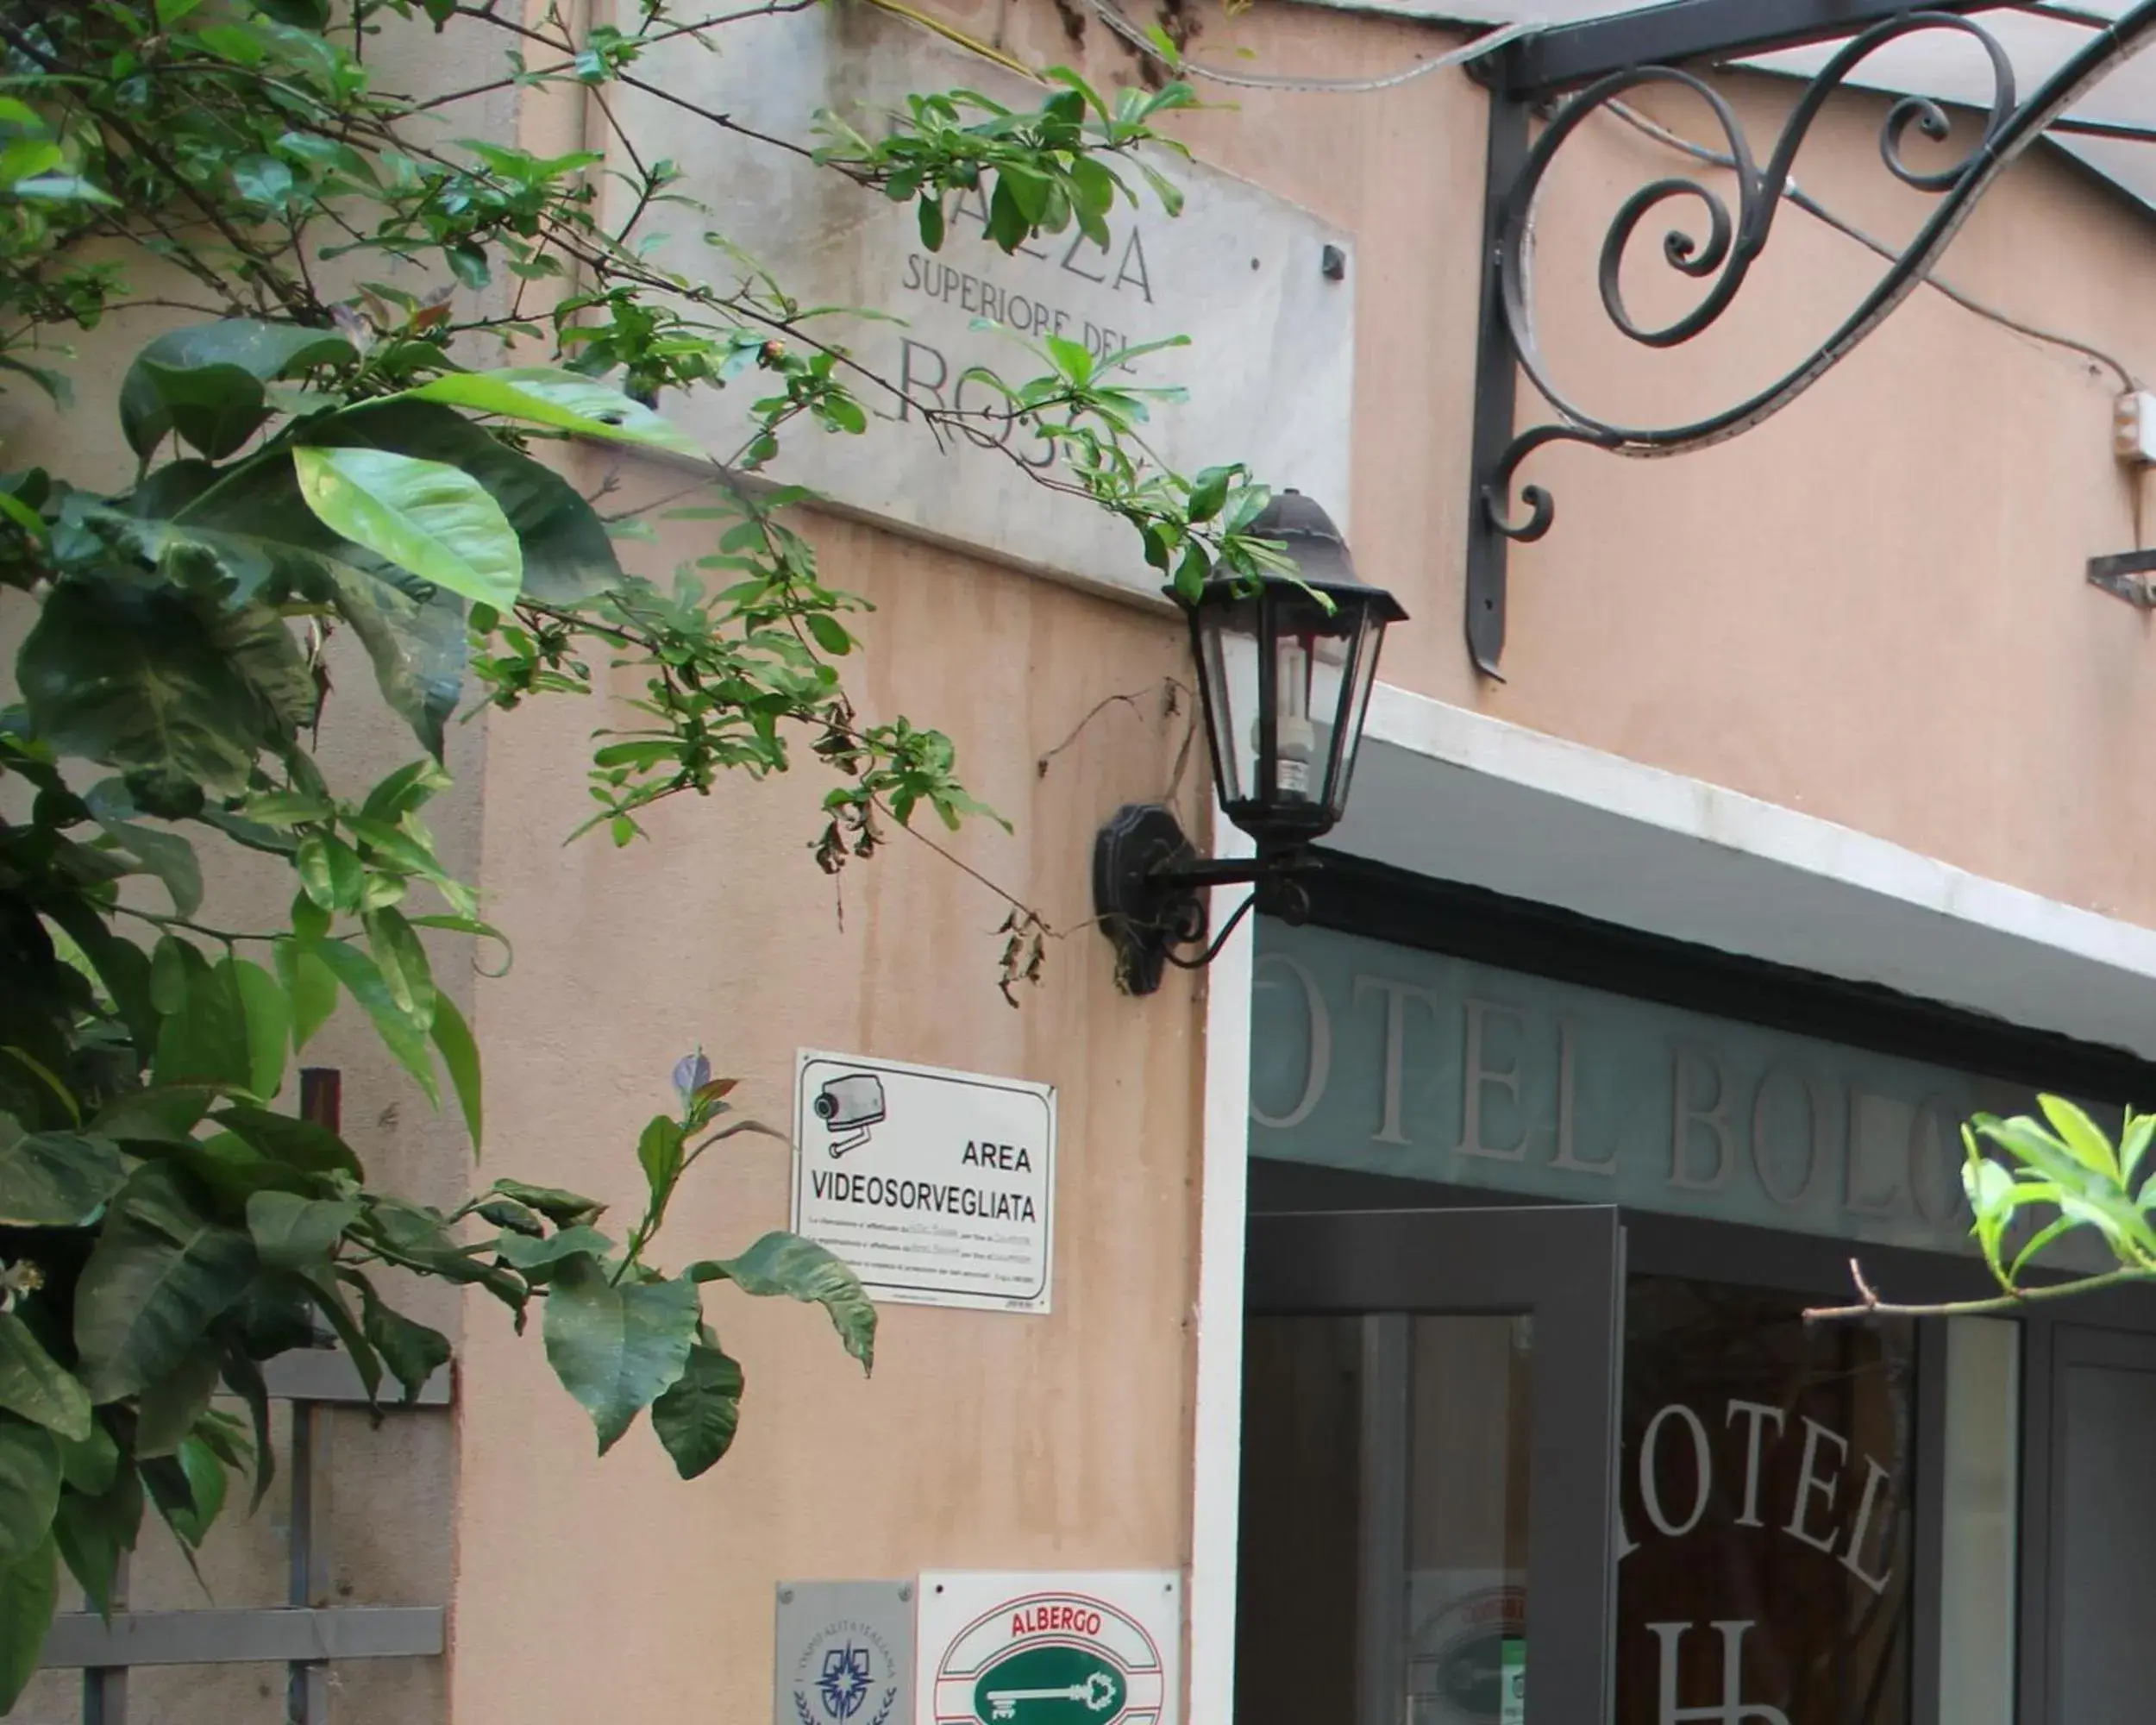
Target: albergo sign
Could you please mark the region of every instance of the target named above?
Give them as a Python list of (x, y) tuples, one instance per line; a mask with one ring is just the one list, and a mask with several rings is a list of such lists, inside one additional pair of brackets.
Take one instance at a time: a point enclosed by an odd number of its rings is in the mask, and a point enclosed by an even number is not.
[(931, 1573), (921, 1577), (918, 1725), (1175, 1725), (1177, 1685), (1175, 1662), (1180, 1632), (1180, 1581), (1171, 1571), (1086, 1574)]

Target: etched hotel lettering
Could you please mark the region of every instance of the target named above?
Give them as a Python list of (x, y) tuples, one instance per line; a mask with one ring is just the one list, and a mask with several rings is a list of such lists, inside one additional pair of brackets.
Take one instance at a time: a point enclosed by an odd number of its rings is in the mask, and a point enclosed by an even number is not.
[(1557, 1021), (1559, 1049), (1556, 1152), (1550, 1165), (1556, 1170), (1614, 1177), (1617, 1171), (1617, 1145), (1613, 1142), (1608, 1157), (1599, 1159), (1583, 1159), (1578, 1156), (1576, 1111), (1576, 1045), (1580, 1029), (1576, 1020), (1568, 1015), (1560, 1015)]
[[(1833, 1101), (1831, 1087), (1818, 1079), (1803, 1077), (1787, 1067), (1773, 1065), (1762, 1076), (1752, 1108), (1751, 1147), (1753, 1167), (1761, 1189), (1773, 1203), (1783, 1208), (1797, 1208), (1811, 1195), (1821, 1169), (1831, 1159)], [(1769, 1129), (1777, 1113), (1771, 1105), (1777, 1093), (1793, 1097), (1802, 1105), (1806, 1129), (1797, 1138), (1796, 1156), (1801, 1157), (1803, 1174), (1798, 1181), (1777, 1180), (1777, 1169), (1785, 1169), (1792, 1159), (1786, 1149), (1777, 1156)]]
[(1808, 1530), (1807, 1521), (1812, 1498), (1819, 1496), (1831, 1513), (1839, 1483), (1837, 1476), (1821, 1476), (1814, 1469), (1821, 1439), (1833, 1445), (1846, 1462), (1849, 1449), (1848, 1440), (1805, 1415), (1802, 1421), (1807, 1430), (1795, 1500), (1785, 1531), (1801, 1541), (1830, 1555), (1833, 1550), (1837, 1534), (1830, 1526), (1823, 1537)]
[(1843, 1208), (1850, 1214), (1877, 1218), (1890, 1218), (1897, 1214), (1901, 1189), (1896, 1180), (1890, 1156), (1899, 1137), (1890, 1124), (1896, 1115), (1907, 1113), (1905, 1106), (1857, 1086), (1850, 1090)]
[(1329, 1080), (1332, 1048), (1332, 1036), (1329, 1009), (1316, 975), (1300, 962), (1279, 953), (1260, 955), (1253, 968), (1253, 992), (1283, 985), (1263, 980), (1267, 965), (1278, 965), (1291, 973), (1303, 994), (1306, 1027), (1306, 1074), (1303, 1092), (1294, 1108), (1278, 1117), (1265, 1113), (1258, 1104), (1254, 1087), (1250, 1105), (1250, 1117), (1256, 1125), (1272, 1130), (1286, 1130), (1300, 1126), (1311, 1116), (1323, 1100)]
[(1758, 1511), (1764, 1423), (1771, 1419), (1778, 1436), (1785, 1424), (1785, 1414), (1779, 1408), (1745, 1400), (1733, 1399), (1727, 1404), (1726, 1423), (1733, 1423), (1741, 1414), (1748, 1421), (1747, 1459), (1743, 1509), (1733, 1524), (1741, 1527), (1762, 1527)]
[(1435, 1017), (1439, 1005), (1435, 991), (1397, 979), (1379, 975), (1358, 974), (1354, 980), (1354, 1003), (1359, 1007), (1366, 991), (1383, 994), (1386, 1000), (1382, 1075), (1382, 1110), (1380, 1128), (1373, 1136), (1373, 1142), (1403, 1145), (1411, 1142), (1404, 1132), (1401, 1113), (1404, 1041), (1407, 1004), (1410, 1000), (1422, 1001)]
[[(1521, 1093), (1518, 1051), (1527, 1030), (1526, 1014), (1515, 1009), (1470, 996), (1464, 1000), (1465, 1025), (1462, 1078), (1463, 1103), (1461, 1134), (1454, 1153), (1515, 1163), (1523, 1159), (1528, 1146), (1528, 1126), (1522, 1121), (1517, 1142), (1507, 1147), (1483, 1143), (1485, 1090), (1501, 1091), (1518, 1113)], [(1490, 1021), (1508, 1021), (1515, 1027), (1511, 1060), (1503, 1065), (1496, 1064), (1489, 1049)]]
[[(1727, 1183), (1735, 1163), (1731, 1113), (1733, 1085), (1721, 1059), (1712, 1052), (1681, 1045), (1676, 1052), (1672, 1091), (1672, 1131), (1669, 1185), (1682, 1189), (1719, 1193)], [(1713, 1171), (1702, 1176), (1693, 1171), (1691, 1149), (1702, 1135), (1712, 1142)], [(1701, 1105), (1693, 1102), (1703, 1080), (1711, 1084), (1711, 1099)]]
[(1745, 1635), (1756, 1627), (1757, 1620), (1713, 1622), (1708, 1626), (1721, 1634), (1722, 1700), (1719, 1705), (1678, 1707), (1678, 1661), (1683, 1639), (1695, 1625), (1683, 1622), (1652, 1622), (1645, 1626), (1657, 1638), (1660, 1648), (1658, 1725), (1789, 1725), (1786, 1714), (1771, 1704), (1742, 1700), (1741, 1652)]
[[(1642, 1439), (1639, 1468), (1639, 1482), (1642, 1504), (1653, 1527), (1667, 1537), (1683, 1537), (1700, 1524), (1708, 1507), (1713, 1483), (1712, 1458), (1707, 1430), (1697, 1414), (1682, 1403), (1672, 1403), (1659, 1409), (1650, 1422)], [(1673, 1417), (1683, 1424), (1690, 1433), (1694, 1455), (1695, 1496), (1689, 1515), (1680, 1525), (1669, 1521), (1660, 1498), (1658, 1438), (1664, 1426)]]
[[(1890, 1477), (1877, 1461), (1865, 1456), (1867, 1476), (1847, 1548), (1841, 1559), (1842, 1566), (1876, 1594), (1883, 1594), (1892, 1571), (1890, 1568), (1875, 1576), (1860, 1566), (1866, 1535), (1871, 1522), (1880, 1489)], [(1888, 1536), (1883, 1534), (1881, 1544), (1883, 1548)]]

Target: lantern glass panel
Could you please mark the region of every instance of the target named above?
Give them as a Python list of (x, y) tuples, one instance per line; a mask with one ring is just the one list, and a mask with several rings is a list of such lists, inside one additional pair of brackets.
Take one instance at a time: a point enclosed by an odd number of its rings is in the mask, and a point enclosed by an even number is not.
[(1336, 820), (1344, 796), (1348, 753), (1354, 748), (1357, 719), (1369, 688), (1372, 624), (1367, 608), (1351, 599), (1327, 611), (1313, 596), (1298, 588), (1274, 590), (1272, 642), (1275, 669), (1274, 783), (1259, 793), (1292, 826)]
[(1252, 596), (1225, 602), (1210, 601), (1198, 614), (1198, 641), (1206, 716), (1220, 800), (1225, 807), (1248, 802), (1257, 795), (1260, 691), (1260, 598)]
[(1351, 667), (1341, 685), (1342, 699), (1332, 742), (1332, 752), (1327, 801), (1332, 820), (1336, 823), (1343, 818), (1361, 741), (1384, 627), (1370, 610), (1362, 611)]

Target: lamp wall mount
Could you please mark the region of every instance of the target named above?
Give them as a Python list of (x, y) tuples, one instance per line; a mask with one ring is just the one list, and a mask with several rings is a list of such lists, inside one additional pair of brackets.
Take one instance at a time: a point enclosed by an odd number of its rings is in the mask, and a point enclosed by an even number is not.
[[(1299, 878), (1318, 866), (1316, 858), (1301, 848), (1280, 849), (1239, 859), (1200, 858), (1172, 811), (1159, 804), (1131, 804), (1124, 806), (1098, 831), (1094, 860), (1094, 898), (1098, 924), (1115, 950), (1118, 986), (1131, 995), (1156, 993), (1168, 965), (1196, 969), (1209, 963), (1244, 915), (1254, 907), (1292, 923), (1308, 916), (1309, 898)], [(1212, 922), (1206, 895), (1212, 887), (1250, 884), (1253, 892), (1208, 941)], [(1194, 958), (1178, 956), (1178, 948), (1202, 949)]]
[[(1952, 7), (1890, 9), (1865, 0), (1854, 16), (1888, 14), (1850, 39), (1807, 86), (1761, 165), (1731, 104), (1698, 74), (1655, 59), (1760, 52), (1821, 37), (1838, 11), (1846, 28), (1852, 11), (1821, 0), (1757, 1), (1695, 0), (1632, 16), (1622, 43), (1639, 58), (1595, 75), (1594, 55), (1566, 52), (1601, 43), (1614, 21), (1545, 32), (1494, 54), (1484, 279), (1467, 553), (1467, 634), (1471, 657), (1484, 674), (1501, 674), (1508, 547), (1545, 537), (1555, 522), (1556, 499), (1544, 485), (1516, 483), (1529, 459), (1552, 444), (1572, 442), (1629, 458), (1661, 458), (1727, 442), (1779, 413), (1852, 351), (1921, 285), (1976, 206), (2008, 166), (2097, 82), (2156, 36), (2156, 0), (2144, 0), (2090, 38), (2026, 100), (2019, 99), (2011, 60), (1995, 35)], [(1564, 147), (1591, 116), (1644, 90), (1677, 88), (1699, 99), (1722, 135), (1718, 154), (1736, 179), (1736, 208), (1704, 180), (1679, 174), (1648, 181), (1622, 202), (1606, 230), (1599, 260), (1600, 297), (1606, 317), (1626, 339), (1656, 350), (1680, 346), (1717, 323), (1733, 303), (1774, 231), (1796, 153), (1827, 102), (1875, 52), (1916, 32), (1955, 32), (1974, 41), (1990, 62), (1993, 94), (1975, 143), (1944, 167), (1920, 168), (1904, 153), (1912, 129), (1937, 144), (1951, 138), (1954, 124), (1941, 104), (1913, 95), (1893, 103), (1880, 129), (1881, 159), (1897, 181), (1940, 200), (1916, 235), (1826, 340), (1765, 387), (1701, 419), (1662, 425), (1631, 423), (1591, 411), (1562, 388), (1537, 336), (1532, 290), (1532, 220), (1539, 191)], [(1639, 228), (1667, 204), (1679, 204), (1695, 219), (1664, 231), (1662, 262), (1705, 288), (1689, 312), (1664, 323), (1636, 318), (1622, 287), (1625, 260)], [(1553, 67), (1587, 81), (1530, 141), (1530, 101), (1549, 95)], [(1516, 378), (1524, 373), (1555, 417), (1520, 430), (1515, 423)], [(1769, 11), (1787, 16), (1781, 33), (1762, 40), (1758, 22)]]

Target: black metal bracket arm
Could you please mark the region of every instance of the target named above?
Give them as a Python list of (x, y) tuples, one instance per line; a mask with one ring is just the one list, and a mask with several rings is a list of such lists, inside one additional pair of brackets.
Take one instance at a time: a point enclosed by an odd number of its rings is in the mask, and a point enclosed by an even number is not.
[[(1309, 899), (1300, 878), (1320, 866), (1306, 848), (1280, 849), (1241, 860), (1200, 858), (1172, 812), (1162, 805), (1125, 805), (1097, 834), (1094, 863), (1094, 895), (1097, 922), (1117, 952), (1117, 983), (1127, 994), (1144, 996), (1157, 990), (1166, 965), (1200, 969), (1211, 962), (1246, 914), (1254, 907), (1294, 923), (1308, 915)], [(1211, 920), (1206, 895), (1213, 887), (1251, 884), (1253, 891), (1207, 943)], [(1186, 958), (1176, 954), (1178, 947), (1202, 947), (1199, 957)]]
[[(1961, 12), (1992, 9), (1979, 0), (1944, 0), (1927, 9), (1883, 0), (1685, 0), (1680, 3), (1542, 33), (1494, 55), (1484, 274), (1466, 556), (1468, 643), (1477, 668), (1496, 677), (1504, 646), (1507, 547), (1543, 538), (1554, 524), (1555, 499), (1541, 484), (1516, 484), (1524, 463), (1549, 444), (1571, 442), (1633, 459), (1670, 456), (1733, 438), (1780, 412), (1863, 342), (1921, 285), (1980, 200), (2014, 160), (2093, 86), (2156, 34), (2156, 0), (2143, 0), (2109, 25), (2079, 15), (2090, 38), (2027, 100), (2019, 100), (2011, 60), (1996, 36)], [(1680, 89), (1704, 104), (1720, 137), (1700, 152), (1735, 178), (1735, 206), (1702, 179), (1678, 174), (1647, 182), (1621, 203), (1604, 235), (1599, 265), (1600, 298), (1608, 319), (1628, 340), (1655, 350), (1677, 347), (1714, 325), (1734, 301), (1773, 232), (1799, 148), (1827, 101), (1875, 52), (1917, 32), (1950, 32), (1974, 41), (1990, 60), (1993, 94), (1976, 141), (1945, 166), (1917, 166), (1903, 153), (1912, 129), (1937, 144), (1951, 138), (1954, 124), (1942, 104), (1911, 95), (1893, 103), (1879, 133), (1882, 160), (1896, 180), (1940, 200), (1916, 235), (1825, 342), (1766, 386), (1706, 417), (1678, 424), (1637, 424), (1593, 411), (1564, 392), (1539, 342), (1532, 291), (1534, 210), (1542, 185), (1561, 149), (1589, 118), (1649, 88)], [(1762, 52), (1834, 35), (1868, 20), (1806, 87), (1762, 164), (1731, 104), (1707, 81), (1667, 60)], [(1665, 267), (1702, 285), (1692, 309), (1668, 322), (1635, 317), (1623, 287), (1626, 260), (1638, 230), (1674, 203), (1694, 218), (1664, 230), (1658, 252)], [(1522, 430), (1515, 424), (1515, 388), (1524, 373), (1553, 416)], [(1583, 78), (1593, 80), (1563, 101), (1531, 145), (1529, 102)], [(1617, 51), (1637, 56), (1611, 68)]]
[(2156, 609), (2156, 549), (2090, 558), (2086, 569), (2089, 583), (2144, 611)]

